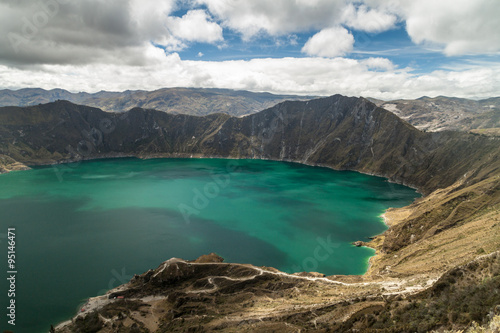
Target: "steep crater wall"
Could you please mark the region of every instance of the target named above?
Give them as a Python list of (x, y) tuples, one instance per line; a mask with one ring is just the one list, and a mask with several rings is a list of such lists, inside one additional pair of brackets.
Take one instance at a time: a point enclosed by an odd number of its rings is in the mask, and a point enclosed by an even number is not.
[(322, 165), (341, 170), (347, 169), (383, 176), (393, 181), (416, 187), (425, 194), (437, 189), (446, 187), (461, 179), (465, 181), (477, 181), (497, 172), (499, 165), (500, 138), (453, 132), (423, 133), (391, 113), (362, 98), (352, 98), (336, 95), (331, 97), (304, 102), (285, 102), (253, 115), (237, 118), (222, 114), (214, 114), (203, 117), (176, 115), (136, 108), (124, 114), (107, 113), (95, 108), (76, 105), (63, 101), (25, 108), (11, 107), (0, 108), (0, 153), (26, 164), (58, 163), (86, 159), (120, 156), (159, 157), (203, 157), (252, 158), (292, 161), (314, 165)]

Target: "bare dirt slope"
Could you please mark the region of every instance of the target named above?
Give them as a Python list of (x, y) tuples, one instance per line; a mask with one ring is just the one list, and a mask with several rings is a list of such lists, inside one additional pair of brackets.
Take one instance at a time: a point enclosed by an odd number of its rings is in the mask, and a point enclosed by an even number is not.
[(477, 101), (468, 99), (454, 98), (440, 96), (434, 98), (424, 97), (414, 100), (404, 100), (384, 101), (372, 99), (376, 104), (392, 112), (408, 122), (417, 128), (428, 131), (436, 131), (453, 130), (468, 131), (477, 129), (500, 128), (500, 98), (491, 98)]

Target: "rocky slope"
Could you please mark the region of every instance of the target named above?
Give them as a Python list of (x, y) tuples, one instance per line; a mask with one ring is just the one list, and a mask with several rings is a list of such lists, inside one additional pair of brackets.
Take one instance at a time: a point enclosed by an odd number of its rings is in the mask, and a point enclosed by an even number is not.
[[(426, 196), (407, 207), (385, 213), (390, 229), (367, 244), (377, 250), (368, 274), (360, 277), (346, 276), (323, 277), (318, 274), (289, 275), (273, 269), (236, 264), (224, 264), (215, 256), (204, 257), (193, 263), (178, 259), (169, 260), (156, 269), (137, 277), (108, 296), (91, 299), (84, 312), (66, 326), (57, 329), (61, 332), (160, 332), (208, 330), (227, 331), (291, 331), (307, 330), (413, 332), (418, 330), (417, 323), (427, 329), (464, 328), (476, 321), (485, 324), (489, 313), (500, 303), (500, 294), (493, 292), (485, 303), (476, 302), (485, 297), (484, 290), (498, 290), (498, 254), (476, 259), (476, 257), (500, 251), (500, 137), (454, 132), (427, 133), (420, 131), (391, 113), (364, 99), (337, 96), (304, 102), (287, 102), (241, 119), (218, 113), (203, 117), (170, 114), (137, 108), (123, 114), (110, 114), (94, 108), (76, 105), (64, 101), (26, 108), (0, 107), (0, 153), (27, 165), (116, 156), (139, 156), (260, 158), (293, 161), (381, 175), (392, 180), (418, 187)], [(471, 263), (463, 273), (453, 273), (453, 284), (449, 277), (459, 266)], [(444, 317), (442, 309), (450, 309), (456, 316)], [(470, 307), (462, 308), (455, 295)]]
[(372, 99), (376, 104), (394, 113), (414, 126), (422, 130), (431, 131), (456, 130), (465, 131), (479, 129), (500, 128), (500, 97), (486, 99), (477, 101), (468, 99), (454, 98), (441, 96), (433, 98), (424, 97), (414, 100), (402, 100), (384, 101)]
[(324, 277), (309, 273), (286, 274), (267, 267), (224, 263), (214, 254), (192, 261), (173, 258), (161, 264), (158, 268), (136, 276), (128, 283), (110, 291), (105, 295), (89, 299), (75, 318), (56, 327), (55, 332), (203, 332), (207, 331), (230, 332), (300, 332), (304, 331), (339, 332), (427, 332), (433, 329), (461, 328), (472, 323), (487, 323), (492, 316), (500, 314), (499, 295), (500, 253), (496, 252), (450, 270), (437, 279), (421, 278), (370, 280), (361, 278), (357, 280), (343, 281), (342, 277)]
[(204, 115), (212, 113), (225, 113), (236, 116), (240, 116), (257, 112), (286, 100), (308, 100), (312, 97), (289, 95), (276, 95), (268, 93), (257, 93), (224, 89), (170, 88), (166, 88), (153, 91), (140, 91), (109, 92), (103, 91), (92, 94), (83, 92), (77, 93), (72, 93), (62, 89), (54, 89), (49, 91), (42, 89), (33, 89), (29, 88), (18, 90), (0, 90), (0, 106), (30, 106), (52, 102), (59, 100), (66, 100), (75, 103), (99, 108), (108, 112), (124, 112), (136, 107), (151, 109), (173, 113), (178, 113), (196, 115)]
[(306, 102), (284, 102), (264, 111), (242, 118), (231, 117), (224, 114), (214, 114), (203, 117), (183, 115), (173, 115), (161, 112), (136, 108), (124, 114), (110, 114), (95, 108), (77, 105), (64, 101), (26, 108), (10, 107), (0, 108), (0, 153), (7, 155), (19, 162), (27, 164), (53, 163), (83, 159), (117, 156), (181, 156), (186, 157), (209, 156), (284, 160), (332, 167), (336, 169), (347, 169), (380, 175), (395, 181), (417, 187), (424, 193), (448, 186), (460, 179), (467, 181), (483, 179), (498, 169), (500, 138), (487, 136), (453, 132), (423, 133), (389, 112), (364, 99), (335, 96)]
[(16, 161), (10, 157), (5, 155), (0, 155), (0, 173), (6, 173), (12, 171), (26, 170), (30, 168), (23, 164)]
[[(156, 110), (179, 114), (204, 115), (215, 113), (224, 113), (235, 116), (252, 114), (287, 100), (311, 100), (313, 96), (278, 95), (221, 89), (181, 88), (166, 88), (153, 91), (135, 91), (111, 92), (103, 91), (91, 94), (86, 92), (72, 93), (62, 89), (47, 90), (36, 88), (15, 90), (0, 90), (0, 106), (32, 106), (61, 100), (65, 100), (78, 104), (99, 108), (107, 112), (124, 112), (136, 107)], [(369, 98), (373, 103), (390, 111), (419, 129), (427, 131), (459, 130), (465, 131), (500, 128), (500, 97), (478, 100), (473, 100), (440, 96), (434, 98), (424, 97), (414, 100), (401, 100), (385, 101)]]

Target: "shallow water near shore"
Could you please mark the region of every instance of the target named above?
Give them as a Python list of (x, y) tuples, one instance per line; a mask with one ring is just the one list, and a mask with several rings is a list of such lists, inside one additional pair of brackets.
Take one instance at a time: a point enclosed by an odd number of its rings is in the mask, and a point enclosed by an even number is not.
[[(16, 234), (16, 333), (49, 331), (50, 326), (73, 316), (86, 298), (97, 295), (126, 282), (135, 274), (140, 274), (172, 257), (193, 259), (214, 251), (227, 261), (275, 267), (286, 272), (316, 271), (328, 274), (364, 274), (374, 250), (366, 248), (356, 248), (351, 243), (383, 232), (386, 228), (379, 216), (389, 207), (400, 207), (411, 203), (419, 194), (413, 189), (388, 182), (383, 178), (292, 163), (254, 160), (196, 159), (156, 159), (144, 160), (126, 158), (109, 160), (99, 160), (55, 166), (38, 167), (31, 170), (0, 175), (0, 245), (7, 254), (6, 228), (15, 226)], [(1, 281), (2, 294), (8, 290), (6, 278)], [(1, 306), (5, 309), (9, 300), (3, 297)], [(5, 273), (7, 262), (3, 259), (2, 267)]]

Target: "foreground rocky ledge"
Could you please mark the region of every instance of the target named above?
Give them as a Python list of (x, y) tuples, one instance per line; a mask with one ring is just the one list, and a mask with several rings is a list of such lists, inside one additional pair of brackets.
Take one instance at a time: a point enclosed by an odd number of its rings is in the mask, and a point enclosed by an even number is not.
[[(439, 278), (430, 276), (413, 276), (409, 278), (388, 278), (382, 279), (358, 276), (333, 276), (325, 277), (317, 273), (302, 273), (288, 274), (269, 267), (256, 267), (251, 265), (222, 263), (222, 258), (214, 254), (203, 256), (194, 261), (173, 258), (163, 263), (156, 269), (134, 277), (130, 282), (110, 291), (105, 295), (89, 299), (78, 315), (71, 320), (56, 327), (55, 332), (166, 332), (189, 331), (253, 332), (258, 331), (297, 332), (306, 330), (331, 331), (349, 331), (354, 329), (364, 331), (410, 331), (413, 323), (423, 328), (436, 322), (420, 317), (427, 312), (438, 319), (442, 316), (458, 316), (455, 321), (463, 326), (483, 318), (486, 304), (494, 311), (499, 311), (500, 294), (489, 292), (499, 289), (500, 255), (495, 252), (448, 271)], [(437, 305), (444, 309), (444, 313), (432, 313)], [(471, 282), (476, 282), (478, 287), (471, 287)], [(457, 298), (461, 298), (461, 302), (455, 302)]]

